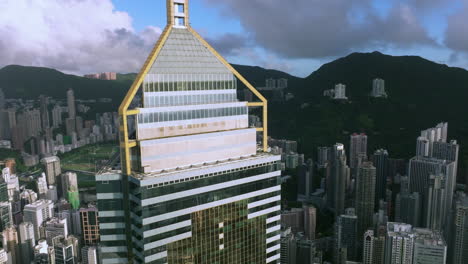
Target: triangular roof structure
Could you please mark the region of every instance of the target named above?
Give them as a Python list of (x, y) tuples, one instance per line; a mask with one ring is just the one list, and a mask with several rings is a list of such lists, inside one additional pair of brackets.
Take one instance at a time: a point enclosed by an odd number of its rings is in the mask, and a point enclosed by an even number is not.
[[(241, 75), (209, 44), (194, 30), (190, 27), (188, 11), (189, 0), (167, 0), (168, 24), (148, 57), (119, 108), (119, 114), (121, 118), (120, 131), (123, 135), (120, 144), (125, 160), (122, 165), (128, 176), (131, 172), (130, 163), (130, 148), (135, 147), (137, 143), (129, 139), (129, 134), (127, 126), (127, 116), (139, 114), (139, 110), (128, 110), (133, 99), (147, 77), (152, 74), (190, 74), (194, 73), (198, 74), (232, 74), (246, 86), (261, 102), (256, 102), (248, 103), (248, 106), (255, 107), (263, 107), (263, 128), (257, 128), (257, 131), (263, 132), (263, 150), (267, 152), (267, 100)], [(183, 6), (184, 11), (182, 12), (175, 10), (178, 5)]]

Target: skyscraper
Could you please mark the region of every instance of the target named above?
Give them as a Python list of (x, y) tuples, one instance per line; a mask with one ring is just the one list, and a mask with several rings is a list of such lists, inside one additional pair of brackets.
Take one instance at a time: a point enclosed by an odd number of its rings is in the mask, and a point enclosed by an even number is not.
[(447, 142), (438, 141), (433, 143), (433, 152), (432, 156), (435, 158), (452, 161), (457, 162), (458, 162), (459, 145), (458, 145), (456, 140), (451, 140), (451, 141), (447, 143)]
[(98, 252), (96, 247), (92, 246), (85, 246), (81, 249), (81, 253), (82, 263), (85, 264), (98, 264)]
[(67, 98), (68, 114), (68, 118), (73, 119), (77, 118), (76, 117), (76, 109), (74, 92), (72, 89), (68, 89), (67, 92)]
[(53, 216), (53, 211), (54, 205), (52, 201), (48, 200), (39, 200), (31, 204), (25, 206), (23, 211), (24, 215), (23, 217), (25, 222), (31, 222), (34, 227), (34, 233), (35, 237), (39, 238), (41, 237), (39, 227), (45, 220)]
[(385, 236), (375, 236), (373, 230), (367, 230), (364, 234), (364, 240), (363, 238), (364, 243), (363, 248), (363, 264), (384, 264)]
[(346, 252), (345, 254), (347, 260), (356, 260), (357, 256), (358, 230), (358, 219), (355, 212), (354, 208), (348, 208), (345, 213), (337, 217), (336, 227), (335, 234), (336, 237), (335, 242), (335, 262), (343, 263), (340, 257), (340, 252)]
[(73, 264), (78, 263), (76, 258), (77, 254), (77, 249), (78, 251), (77, 244), (78, 242), (76, 238), (72, 236), (65, 237), (61, 235), (52, 238), (52, 245), (54, 250), (55, 260), (55, 264)]
[(69, 236), (68, 235), (68, 231), (67, 220), (63, 218), (58, 218), (54, 217), (44, 222), (43, 223), (41, 227), (43, 236), (40, 237), (45, 237), (48, 244), (52, 246), (52, 239), (56, 237), (61, 235), (65, 237)]
[(47, 183), (50, 185), (55, 185), (57, 181), (57, 177), (61, 174), (61, 167), (60, 160), (57, 156), (53, 156), (51, 157), (47, 157), (42, 159), (41, 162), (44, 167), (44, 170), (46, 175)]
[(454, 215), (453, 217), (451, 237), (452, 238), (451, 245), (452, 248), (451, 253), (452, 260), (451, 264), (463, 264), (468, 263), (468, 200), (468, 196), (463, 193), (457, 193), (454, 209)]
[(31, 263), (31, 262), (34, 258), (34, 247), (36, 244), (35, 245), (34, 227), (32, 223), (28, 222), (21, 222), (18, 228), (20, 243), (20, 250), (23, 262), (24, 263)]
[(414, 242), (415, 236), (412, 230), (412, 226), (408, 224), (401, 223), (397, 223), (389, 222), (387, 225), (387, 233), (385, 245), (385, 264), (395, 264), (412, 263), (413, 258)]
[[(422, 202), (423, 201), (429, 201), (428, 193), (431, 175), (443, 175), (445, 194), (446, 194), (445, 201), (445, 208), (452, 208), (453, 192), (455, 191), (456, 177), (456, 163), (449, 161), (426, 157), (415, 157), (410, 160), (409, 167), (409, 184), (410, 192), (418, 192)], [(429, 209), (427, 203), (423, 203), (422, 208), (421, 215), (426, 217)], [(425, 221), (421, 221), (418, 227), (427, 227)], [(444, 224), (448, 219), (448, 213), (444, 217)]]
[(327, 171), (327, 202), (329, 207), (334, 209), (336, 217), (344, 212), (345, 204), (345, 196), (347, 188), (349, 182), (350, 172), (349, 168), (346, 164), (346, 157), (344, 145), (337, 142), (332, 149), (331, 154), (330, 165)]
[(415, 192), (414, 193), (410, 193), (408, 191), (397, 194), (396, 198), (395, 211), (395, 221), (400, 222), (411, 224), (413, 226), (419, 225), (421, 217), (421, 202), (420, 198), (419, 193)]
[(12, 225), (2, 231), (2, 242), (3, 248), (7, 251), (8, 259), (12, 263), (21, 263), (21, 257), (20, 253), (19, 248), (18, 234), (16, 228)]
[(448, 224), (446, 221), (450, 211), (450, 207), (446, 207), (448, 202), (446, 202), (447, 196), (446, 189), (445, 178), (443, 174), (437, 175), (431, 175), (430, 178), (429, 187), (427, 191), (427, 199), (425, 202), (428, 204), (424, 207), (427, 208), (426, 213), (423, 218), (424, 222), (424, 226), (433, 230), (441, 231), (444, 224)]
[(374, 202), (376, 174), (376, 169), (371, 162), (364, 162), (359, 169), (356, 180), (356, 201), (355, 199), (356, 207), (356, 213), (358, 221), (358, 236), (359, 240), (363, 236), (364, 232), (373, 226), (374, 208)]
[(349, 164), (351, 169), (357, 169), (358, 167), (358, 163), (360, 155), (361, 156), (367, 156), (367, 135), (366, 135), (362, 133), (360, 134), (355, 133), (350, 136), (350, 157), (349, 155), (350, 160)]
[[(439, 123), (436, 127), (427, 129), (422, 131), (421, 132), (421, 136), (422, 138), (426, 138), (428, 142), (428, 156), (432, 156), (433, 152), (433, 143), (438, 141), (443, 142), (447, 142), (448, 128), (448, 123)], [(419, 137), (418, 140), (419, 142)]]
[(39, 98), (40, 104), (40, 110), (41, 118), (42, 130), (44, 131), (50, 127), (50, 120), (48, 108), (49, 100), (49, 98), (43, 95), (42, 94)]
[[(268, 153), (267, 136), (266, 100), (205, 41), (189, 25), (188, 0), (167, 0), (168, 25), (123, 102), (119, 110), (121, 121), (121, 171), (109, 170), (97, 176), (97, 189), (102, 255), (103, 260), (139, 263), (178, 263), (183, 262), (202, 263), (278, 263), (280, 256), (280, 182), (280, 157)], [(257, 148), (256, 135), (257, 129), (248, 127), (248, 106), (264, 107), (263, 128), (259, 128), (263, 134), (262, 148)], [(237, 79), (244, 83), (262, 102), (250, 103), (238, 101), (236, 91)], [(129, 109), (133, 98), (140, 88), (143, 94), (143, 104), (133, 110)], [(136, 137), (131, 136), (128, 125), (130, 119), (136, 120)]]
[(447, 259), (447, 245), (442, 235), (438, 232), (428, 229), (423, 229), (415, 228), (413, 231), (415, 235), (414, 247), (413, 256), (413, 264), (445, 264)]
[(374, 201), (375, 210), (378, 206), (380, 200), (386, 200), (387, 181), (389, 170), (389, 156), (388, 151), (383, 149), (378, 149), (380, 150), (376, 150), (372, 157), (373, 165), (375, 166), (376, 170), (375, 193)]
[(99, 241), (99, 230), (98, 211), (96, 207), (90, 207), (88, 208), (81, 208), (79, 212), (80, 212), (81, 225), (84, 242), (85, 245), (94, 245), (98, 243)]
[(12, 220), (11, 204), (8, 202), (0, 202), (0, 232), (2, 231), (12, 224), (11, 220)]

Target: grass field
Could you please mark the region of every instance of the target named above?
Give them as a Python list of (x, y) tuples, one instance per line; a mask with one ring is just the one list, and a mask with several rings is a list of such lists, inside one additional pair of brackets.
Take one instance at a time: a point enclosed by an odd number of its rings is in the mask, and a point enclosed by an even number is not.
[(118, 145), (109, 143), (108, 144), (89, 145), (81, 148), (76, 149), (70, 152), (64, 154), (60, 157), (61, 159), (62, 171), (70, 170), (87, 172), (96, 173), (102, 165), (108, 162), (108, 161), (118, 150)]

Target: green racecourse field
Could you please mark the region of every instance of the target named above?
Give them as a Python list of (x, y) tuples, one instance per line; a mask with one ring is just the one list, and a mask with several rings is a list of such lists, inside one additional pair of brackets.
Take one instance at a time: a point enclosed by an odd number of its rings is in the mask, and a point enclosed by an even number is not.
[(112, 156), (118, 152), (118, 145), (115, 143), (104, 143), (102, 144), (88, 145), (64, 154), (60, 156), (61, 162), (62, 172), (71, 171), (76, 172), (78, 176), (79, 188), (95, 186), (95, 174), (103, 164), (106, 164)]

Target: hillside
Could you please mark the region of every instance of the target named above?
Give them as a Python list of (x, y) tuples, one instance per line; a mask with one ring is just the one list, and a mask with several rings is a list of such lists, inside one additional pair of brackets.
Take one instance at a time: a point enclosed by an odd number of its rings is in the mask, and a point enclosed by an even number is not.
[(37, 67), (30, 67), (14, 65), (10, 65), (0, 69), (0, 88), (2, 88), (8, 98), (16, 98), (33, 99), (42, 94), (56, 98), (65, 98), (66, 94), (66, 90), (70, 88), (74, 89), (75, 97), (81, 99), (106, 98), (119, 99), (123, 97), (131, 83), (131, 80), (115, 81), (109, 81), (90, 79), (73, 75), (68, 75), (53, 69)]
[[(465, 109), (465, 102), (468, 97), (468, 71), (439, 64), (414, 56), (391, 56), (374, 52), (372, 53), (355, 53), (326, 64), (306, 78), (298, 78), (283, 72), (256, 67), (239, 65), (233, 65), (240, 73), (256, 87), (264, 86), (267, 78), (287, 78), (289, 82), (289, 91), (295, 94), (295, 99), (281, 104), (270, 102), (270, 134), (275, 137), (289, 138), (299, 141), (300, 151), (309, 156), (315, 157), (317, 146), (333, 144), (337, 142), (349, 143), (349, 132), (366, 132), (369, 136), (369, 154), (378, 148), (388, 148), (392, 157), (408, 159), (414, 155), (416, 138), (420, 130), (431, 127), (442, 121), (449, 121), (449, 138), (457, 139), (462, 146), (460, 174), (468, 180), (468, 148), (464, 148), (468, 143), (468, 116)], [(108, 97), (113, 98), (113, 104), (105, 107), (109, 110), (114, 110), (130, 86), (135, 74), (119, 74), (117, 81), (93, 80), (71, 75), (67, 75), (52, 69), (16, 66), (8, 66), (0, 70), (0, 86), (10, 98), (36, 98), (41, 94), (64, 99), (66, 89), (70, 87), (75, 90), (76, 97), (82, 99)], [(333, 88), (334, 84), (342, 82), (347, 85), (347, 95), (351, 100), (346, 103), (335, 102), (322, 96), (324, 90)], [(369, 97), (374, 77), (385, 79), (388, 99), (375, 99)]]
[[(461, 174), (468, 178), (468, 153), (464, 147), (468, 144), (468, 116), (465, 109), (465, 102), (468, 97), (468, 71), (435, 63), (419, 57), (411, 56), (395, 57), (376, 52), (372, 53), (355, 53), (324, 65), (305, 79), (302, 87), (293, 87), (295, 99), (282, 105), (271, 106), (271, 132), (274, 136), (298, 139), (303, 152), (314, 157), (317, 146), (336, 142), (349, 143), (349, 132), (366, 132), (369, 136), (369, 153), (378, 148), (388, 148), (391, 156), (397, 158), (411, 158), (415, 152), (415, 140), (420, 130), (431, 127), (442, 121), (449, 121), (449, 138), (458, 140), (462, 147)], [(347, 95), (351, 101), (346, 103), (338, 103), (322, 96), (324, 90), (333, 88), (334, 84), (342, 82), (347, 85)], [(385, 79), (389, 100), (368, 97), (372, 87), (372, 80), (377, 77)]]

